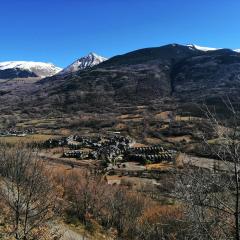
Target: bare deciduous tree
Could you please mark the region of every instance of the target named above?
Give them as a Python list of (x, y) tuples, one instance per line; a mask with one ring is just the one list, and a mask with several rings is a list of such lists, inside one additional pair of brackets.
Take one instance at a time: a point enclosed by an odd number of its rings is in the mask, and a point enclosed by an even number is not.
[(0, 199), (8, 209), (9, 215), (9, 224), (12, 228), (11, 234), (14, 235), (15, 239), (22, 240), (33, 239), (37, 232), (38, 238), (36, 239), (41, 239), (41, 232), (45, 234), (42, 230), (42, 228), (47, 227), (47, 221), (53, 217), (53, 212), (56, 205), (58, 195), (48, 172), (43, 162), (37, 158), (37, 155), (33, 151), (22, 146), (12, 147), (1, 146), (0, 153), (0, 172), (1, 176), (0, 189)]
[(73, 173), (68, 177), (66, 186), (67, 196), (72, 208), (77, 215), (77, 217), (86, 225), (87, 217), (94, 216), (97, 220), (100, 217), (102, 209), (106, 207), (108, 197), (110, 197), (109, 192), (110, 194), (109, 188), (100, 176), (92, 175), (88, 170), (82, 170), (77, 173)]
[(137, 230), (136, 228), (137, 222), (144, 210), (145, 204), (145, 199), (140, 194), (134, 193), (122, 187), (107, 185), (107, 183), (102, 180), (100, 176), (91, 175), (88, 171), (83, 171), (80, 173), (72, 174), (68, 180), (68, 184), (66, 184), (67, 191), (66, 195), (70, 203), (71, 215), (76, 214), (79, 219), (86, 225), (92, 220), (96, 220), (100, 224), (108, 228), (112, 228), (116, 229), (119, 236), (126, 236), (132, 240)]
[(145, 204), (145, 200), (140, 194), (131, 192), (125, 189), (120, 187), (120, 188), (115, 189), (113, 196), (109, 200), (108, 206), (110, 215), (110, 221), (111, 225), (117, 229), (119, 236), (126, 237), (126, 236), (130, 238), (131, 239), (133, 239), (136, 234), (136, 226), (138, 221), (142, 215), (144, 210)]
[(224, 122), (219, 120), (216, 115), (211, 112), (207, 109), (206, 114), (209, 122), (217, 137), (214, 144), (203, 137), (204, 143), (207, 147), (218, 160), (212, 160), (213, 164), (206, 168), (193, 166), (189, 166), (191, 162), (187, 163), (176, 179), (177, 191), (177, 196), (187, 205), (187, 220), (189, 224), (189, 238), (194, 237), (197, 239), (240, 239), (240, 188), (239, 184), (240, 176), (240, 130), (239, 126), (240, 120), (240, 114), (235, 110), (230, 101), (226, 101), (226, 105), (228, 110), (228, 121), (224, 120)]

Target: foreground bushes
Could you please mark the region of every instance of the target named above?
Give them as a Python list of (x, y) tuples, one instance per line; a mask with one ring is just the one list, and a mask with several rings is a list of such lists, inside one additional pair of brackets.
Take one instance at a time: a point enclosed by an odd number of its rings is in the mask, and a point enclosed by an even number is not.
[(88, 171), (80, 171), (78, 170), (65, 176), (63, 180), (63, 174), (58, 175), (58, 180), (65, 187), (64, 198), (67, 204), (66, 211), (67, 219), (69, 222), (76, 223), (81, 222), (90, 230), (94, 231), (100, 227), (106, 230), (115, 229), (116, 234), (119, 238), (126, 239), (144, 239), (148, 240), (167, 239), (181, 239), (180, 229), (182, 226), (179, 221), (179, 220), (183, 219), (183, 213), (181, 207), (179, 207), (168, 205), (162, 206), (158, 203), (153, 201), (149, 198), (131, 190), (125, 187), (107, 185), (100, 176), (91, 175)]
[(32, 240), (37, 239), (49, 240), (55, 237), (51, 228), (47, 222), (55, 216), (57, 204), (60, 196), (61, 190), (55, 183), (52, 178), (50, 173), (43, 162), (37, 158), (36, 154), (30, 149), (26, 148), (22, 145), (9, 147), (2, 145), (0, 148), (0, 199), (1, 206), (0, 217), (5, 228), (2, 228), (2, 239)]

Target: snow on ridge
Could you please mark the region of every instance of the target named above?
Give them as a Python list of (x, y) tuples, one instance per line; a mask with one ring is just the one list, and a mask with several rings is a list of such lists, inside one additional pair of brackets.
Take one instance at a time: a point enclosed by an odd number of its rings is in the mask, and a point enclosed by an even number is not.
[(31, 70), (32, 67), (45, 68), (51, 67), (57, 69), (61, 70), (62, 69), (55, 66), (51, 63), (38, 62), (24, 61), (7, 61), (5, 62), (0, 62), (0, 69), (3, 70), (13, 68), (22, 68), (26, 69)]
[(52, 76), (56, 74), (62, 70), (61, 68), (57, 67), (51, 63), (38, 62), (26, 61), (8, 61), (4, 62), (0, 62), (0, 70), (15, 69), (26, 70), (34, 73), (40, 77), (45, 77)]
[(215, 48), (209, 47), (200, 46), (193, 44), (188, 44), (187, 46), (192, 49), (196, 49), (202, 51), (212, 51), (219, 50), (219, 48)]
[[(207, 51), (205, 52), (209, 51), (213, 51), (222, 49), (224, 48), (219, 48), (205, 47), (193, 44), (190, 44), (186, 45), (186, 46), (193, 50), (197, 50), (195, 49), (202, 51)], [(240, 49), (234, 49), (236, 50), (231, 50), (238, 53), (240, 53)]]
[(61, 71), (59, 74), (66, 74), (76, 72), (80, 70), (83, 70), (87, 68), (90, 68), (99, 64), (109, 59), (106, 58), (101, 56), (100, 56), (95, 53), (91, 52), (86, 56), (79, 59), (78, 59), (70, 65)]

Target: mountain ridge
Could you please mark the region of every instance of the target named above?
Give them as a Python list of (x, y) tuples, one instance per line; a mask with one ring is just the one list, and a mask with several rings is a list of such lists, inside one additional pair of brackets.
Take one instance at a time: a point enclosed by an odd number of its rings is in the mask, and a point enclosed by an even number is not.
[[(236, 102), (240, 100), (239, 92), (240, 88), (240, 53), (229, 49), (220, 49), (209, 51), (204, 51), (187, 46), (178, 44), (170, 44), (159, 47), (141, 49), (121, 55), (116, 56), (99, 64), (92, 67), (77, 71), (72, 74), (62, 75), (58, 75), (48, 78), (42, 79), (32, 86), (24, 100), (29, 112), (32, 111), (32, 106), (51, 111), (55, 110), (56, 105), (59, 111), (67, 112), (89, 111), (94, 108), (97, 112), (106, 109), (113, 112), (116, 106), (120, 107), (124, 105), (129, 105), (129, 106), (145, 104), (151, 106), (152, 102), (161, 102), (167, 99), (173, 100), (180, 106), (187, 103), (198, 103), (204, 101), (212, 102), (217, 98), (228, 95)], [(2, 97), (7, 101), (8, 93)], [(13, 91), (10, 96), (15, 96)]]
[[(91, 104), (90, 99), (102, 98), (101, 101), (92, 101), (92, 105), (101, 103), (106, 105), (110, 102), (134, 104), (144, 101), (150, 101), (167, 97), (180, 99), (186, 102), (191, 101), (196, 102), (200, 100), (225, 94), (232, 94), (235, 96), (238, 88), (240, 90), (239, 82), (237, 77), (240, 73), (240, 54), (235, 51), (228, 49), (218, 49), (210, 51), (204, 51), (187, 46), (178, 44), (170, 44), (159, 47), (142, 49), (116, 56), (90, 69), (78, 72), (71, 76), (61, 79), (51, 86), (52, 82), (50, 81), (43, 84), (51, 97), (59, 95), (63, 97), (65, 104), (75, 104), (75, 102), (86, 104)], [(229, 84), (236, 87), (227, 87)]]
[(0, 79), (8, 79), (21, 77), (20, 78), (34, 77), (38, 77), (43, 78), (52, 76), (56, 74), (63, 69), (57, 67), (51, 63), (38, 62), (28, 61), (7, 61), (5, 62), (0, 62)]
[(84, 70), (85, 69), (90, 68), (99, 64), (107, 60), (108, 59), (97, 54), (92, 52), (87, 55), (78, 59), (68, 66), (58, 73), (58, 75), (62, 75), (74, 73), (78, 71)]

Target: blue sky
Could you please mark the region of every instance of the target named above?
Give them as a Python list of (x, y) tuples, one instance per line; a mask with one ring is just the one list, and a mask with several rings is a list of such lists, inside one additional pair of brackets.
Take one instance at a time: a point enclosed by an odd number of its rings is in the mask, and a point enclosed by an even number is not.
[(145, 47), (160, 46), (169, 43), (178, 43), (185, 44), (192, 43), (205, 46), (216, 47), (240, 48), (240, 20), (239, 16), (240, 0), (116, 0), (0, 0), (0, 61), (17, 60), (27, 60), (51, 62), (59, 66), (63, 67), (71, 63), (75, 59), (92, 51), (104, 56), (108, 57)]

